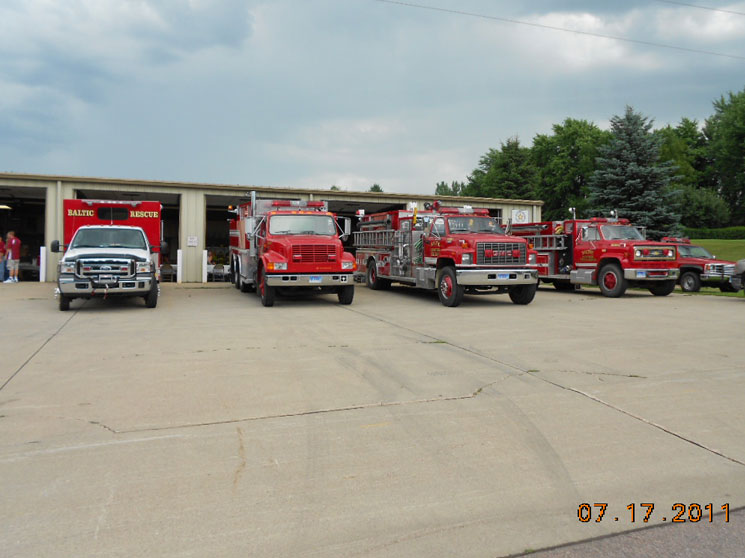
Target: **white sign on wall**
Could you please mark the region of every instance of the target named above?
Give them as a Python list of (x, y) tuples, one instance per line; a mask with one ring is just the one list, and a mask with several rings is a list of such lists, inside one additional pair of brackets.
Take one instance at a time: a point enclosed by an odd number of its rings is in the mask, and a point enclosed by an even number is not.
[(198, 237), (196, 236), (188, 236), (187, 239), (187, 246), (190, 247), (197, 247), (198, 245)]
[(530, 216), (528, 210), (524, 209), (518, 210), (512, 210), (512, 222), (518, 224), (525, 223), (529, 222)]

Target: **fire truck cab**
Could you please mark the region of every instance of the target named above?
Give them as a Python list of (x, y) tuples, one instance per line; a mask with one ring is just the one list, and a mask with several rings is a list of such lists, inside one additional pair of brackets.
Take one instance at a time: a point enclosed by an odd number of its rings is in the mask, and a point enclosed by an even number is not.
[(256, 291), (264, 306), (273, 306), (277, 289), (301, 289), (324, 293), (337, 293), (340, 304), (351, 304), (354, 296), (353, 274), (355, 267), (354, 257), (343, 249), (342, 241), (348, 236), (351, 223), (349, 219), (344, 220), (344, 230), (340, 230), (335, 215), (328, 211), (328, 203), (323, 201), (258, 200), (252, 191), (250, 202), (240, 205), (235, 212), (237, 217), (230, 222), (230, 274), (235, 287), (243, 292)]
[(63, 201), (64, 236), (62, 245), (57, 239), (50, 244), (52, 252), (65, 251), (58, 268), (58, 284), (57, 293), (60, 310), (68, 310), (72, 300), (78, 298), (143, 296), (148, 308), (155, 308), (159, 295), (158, 274), (160, 259), (160, 252), (168, 249), (162, 240), (161, 203), (153, 201), (125, 201), (68, 199)]
[(513, 225), (512, 234), (528, 239), (538, 253), (537, 258), (540, 281), (553, 284), (557, 290), (572, 290), (578, 285), (599, 285), (602, 295), (610, 297), (621, 297), (629, 286), (645, 287), (655, 296), (665, 296), (673, 292), (679, 274), (676, 247), (670, 244), (645, 240), (644, 235), (626, 219), (610, 218), (592, 218), (518, 224)]
[(507, 293), (515, 304), (528, 304), (533, 300), (537, 285), (537, 272), (535, 266), (535, 253), (531, 252), (525, 240), (506, 235), (494, 218), (490, 217), (487, 209), (476, 209), (469, 207), (444, 207), (436, 202), (425, 206), (425, 210), (420, 212), (415, 208), (368, 215), (363, 215), (359, 225), (360, 231), (354, 233), (358, 271), (355, 276), (359, 280), (366, 280), (368, 287), (376, 290), (388, 288), (394, 282), (436, 291), (443, 305), (453, 307), (461, 303), (464, 294)]

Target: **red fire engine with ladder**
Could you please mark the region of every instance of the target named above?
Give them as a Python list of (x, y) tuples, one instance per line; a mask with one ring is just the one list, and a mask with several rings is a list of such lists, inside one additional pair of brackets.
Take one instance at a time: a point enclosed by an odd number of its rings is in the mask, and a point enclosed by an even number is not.
[(673, 291), (679, 274), (676, 247), (670, 244), (646, 240), (638, 228), (631, 225), (628, 219), (607, 218), (576, 219), (518, 224), (513, 224), (511, 233), (528, 239), (538, 253), (537, 258), (540, 281), (553, 284), (557, 290), (571, 290), (580, 285), (597, 285), (605, 297), (621, 297), (629, 286), (646, 288), (655, 296), (666, 296)]
[(362, 216), (358, 231), (354, 235), (358, 271), (355, 275), (358, 280), (366, 279), (368, 287), (377, 290), (387, 288), (394, 282), (437, 291), (442, 304), (452, 307), (460, 305), (464, 294), (508, 293), (515, 304), (528, 304), (533, 300), (537, 285), (537, 270), (535, 266), (535, 253), (529, 250), (527, 240), (506, 235), (494, 218), (490, 217), (487, 209), (468, 207), (442, 207), (439, 202), (425, 205), (425, 210), (399, 210)]
[(337, 293), (340, 304), (351, 304), (354, 296), (353, 274), (355, 267), (354, 257), (343, 249), (342, 241), (349, 235), (351, 220), (344, 218), (344, 230), (340, 229), (334, 214), (328, 211), (328, 203), (324, 201), (257, 200), (255, 192), (251, 192), (251, 201), (240, 205), (235, 212), (237, 217), (230, 222), (230, 272), (234, 286), (244, 292), (256, 290), (264, 306), (273, 306), (277, 289), (301, 289), (324, 293)]

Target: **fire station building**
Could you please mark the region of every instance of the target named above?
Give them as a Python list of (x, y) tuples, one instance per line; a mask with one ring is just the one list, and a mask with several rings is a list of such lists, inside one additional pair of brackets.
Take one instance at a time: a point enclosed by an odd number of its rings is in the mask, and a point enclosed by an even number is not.
[(152, 200), (161, 202), (163, 209), (163, 237), (168, 243), (168, 251), (163, 258), (177, 270), (178, 280), (185, 282), (203, 282), (206, 277), (205, 263), (207, 251), (211, 252), (211, 258), (218, 262), (227, 256), (229, 241), (229, 208), (248, 201), (251, 191), (256, 191), (258, 199), (328, 200), (330, 211), (342, 216), (353, 217), (360, 208), (367, 214), (405, 208), (415, 203), (422, 210), (424, 203), (439, 199), (446, 205), (469, 205), (488, 209), (491, 214), (505, 224), (508, 220), (529, 222), (541, 220), (542, 201), (439, 196), (414, 194), (297, 188), (98, 178), (8, 173), (0, 173), (0, 233), (4, 235), (10, 230), (14, 230), (23, 243), (20, 263), (22, 280), (54, 281), (60, 255), (50, 252), (52, 240), (63, 240), (63, 199), (102, 199), (135, 201)]

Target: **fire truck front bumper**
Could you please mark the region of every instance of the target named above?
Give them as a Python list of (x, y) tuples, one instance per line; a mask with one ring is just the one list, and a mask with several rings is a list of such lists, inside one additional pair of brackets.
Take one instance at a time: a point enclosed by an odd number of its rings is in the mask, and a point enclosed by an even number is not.
[(536, 284), (538, 280), (538, 274), (537, 270), (531, 269), (456, 269), (457, 284), (465, 286), (505, 286), (529, 284)]
[(624, 269), (624, 278), (628, 280), (643, 281), (658, 281), (677, 280), (679, 276), (679, 268), (669, 269), (638, 268)]
[(124, 296), (145, 295), (150, 291), (152, 284), (155, 280), (152, 275), (140, 275), (127, 278), (84, 278), (72, 276), (60, 276), (58, 280), (58, 289), (60, 294), (73, 298), (89, 298), (95, 296), (113, 296), (120, 295)]
[(269, 286), (276, 287), (312, 287), (337, 286), (354, 285), (353, 274), (351, 273), (333, 273), (311, 274), (266, 274), (266, 281)]

